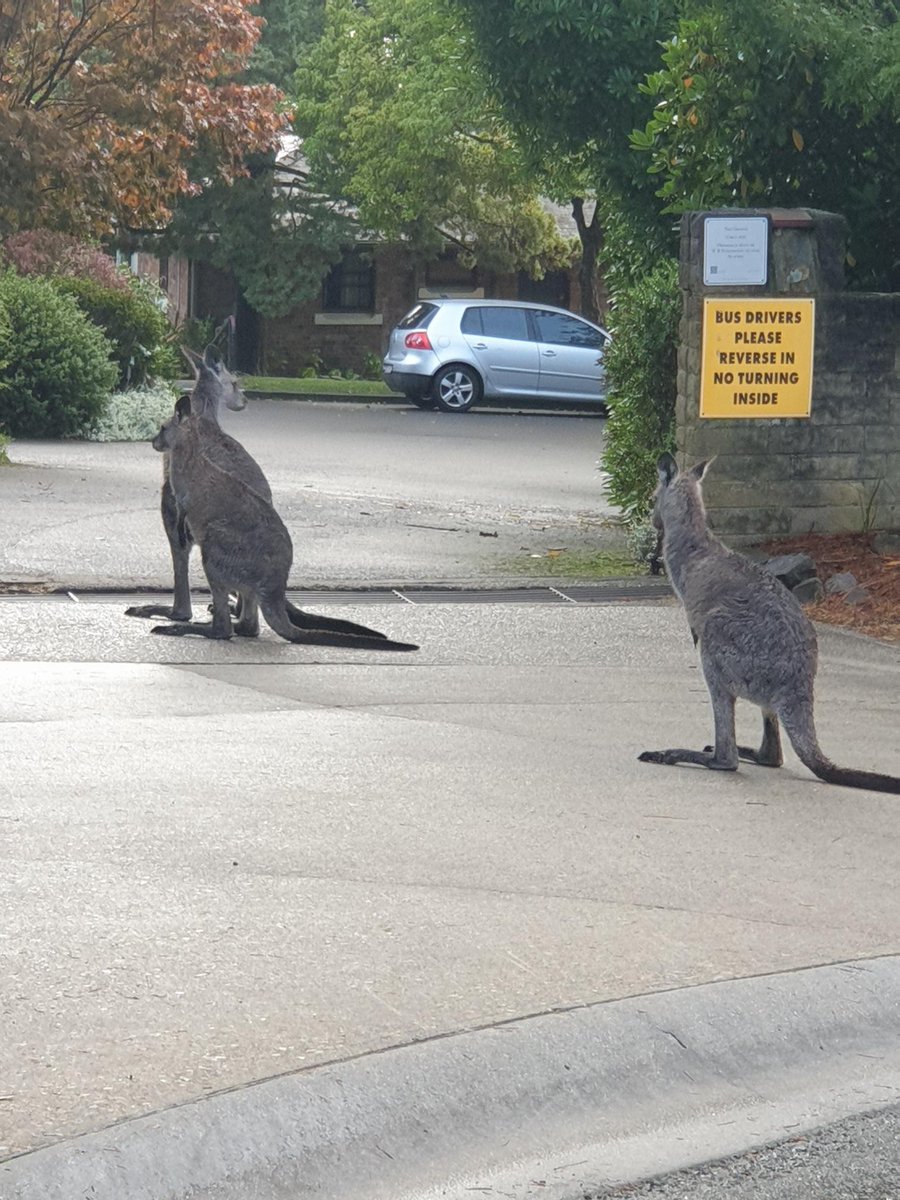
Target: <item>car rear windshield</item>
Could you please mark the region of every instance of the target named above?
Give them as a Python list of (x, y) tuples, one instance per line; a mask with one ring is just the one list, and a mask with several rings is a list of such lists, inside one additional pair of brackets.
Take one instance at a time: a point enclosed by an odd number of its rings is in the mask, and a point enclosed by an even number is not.
[(437, 309), (437, 305), (426, 303), (418, 303), (399, 321), (398, 327), (402, 329), (427, 328)]

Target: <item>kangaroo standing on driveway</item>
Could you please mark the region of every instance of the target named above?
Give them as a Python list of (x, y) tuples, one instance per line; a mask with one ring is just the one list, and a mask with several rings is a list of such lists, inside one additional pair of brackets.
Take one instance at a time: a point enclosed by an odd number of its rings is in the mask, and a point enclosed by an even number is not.
[[(736, 771), (739, 757), (766, 766), (781, 767), (783, 760), (779, 729), (780, 720), (798, 757), (815, 775), (829, 783), (900, 795), (900, 777), (836, 766), (822, 752), (817, 741), (813, 711), (814, 678), (818, 661), (815, 629), (792, 594), (772, 574), (740, 554), (731, 551), (708, 531), (700, 484), (710, 463), (703, 462), (679, 474), (674, 458), (667, 453), (658, 460), (659, 483), (655, 495), (653, 522), (663, 535), (663, 558), (671, 584), (684, 606), (701, 662), (714, 713), (715, 745), (700, 752), (682, 748), (640, 753), (640, 761), (667, 764), (690, 763), (717, 770)], [(758, 751), (735, 744), (735, 699), (746, 699), (763, 709), (763, 739)]]
[(205, 420), (193, 414), (190, 399), (182, 397), (173, 415), (153, 440), (153, 448), (169, 455), (169, 477), (179, 517), (185, 520), (201, 550), (203, 565), (212, 595), (213, 615), (211, 623), (181, 623), (153, 627), (152, 633), (170, 636), (196, 635), (218, 639), (229, 639), (233, 633), (228, 593), (238, 591), (242, 600), (240, 619), (247, 637), (258, 633), (258, 610), (276, 633), (291, 642), (365, 649), (411, 651), (419, 647), (386, 639), (383, 635), (349, 623), (336, 622), (300, 629), (290, 621), (285, 595), (293, 554), (289, 532), (269, 501), (206, 454)]
[[(220, 402), (236, 412), (245, 408), (247, 401), (236, 379), (225, 367), (211, 346), (202, 357), (187, 348), (182, 349), (195, 372), (195, 386), (190, 398), (190, 411), (200, 424), (203, 437), (203, 452), (212, 462), (244, 483), (270, 504), (272, 499), (271, 488), (261, 467), (240, 443), (221, 429), (218, 418)], [(192, 621), (192, 612), (188, 567), (195, 536), (183, 514), (179, 517), (170, 479), (170, 457), (167, 452), (164, 456), (162, 498), (163, 522), (171, 549), (175, 581), (173, 606), (155, 605), (134, 606), (126, 609), (126, 615), (149, 618), (164, 617), (176, 621)], [(290, 622), (299, 629), (337, 632), (379, 639), (383, 635), (377, 631), (350, 621), (307, 613), (286, 600), (286, 608)], [(241, 636), (256, 636), (258, 632), (258, 617), (253, 609), (245, 616), (243, 599), (237, 601), (237, 623), (234, 632)]]
[[(133, 606), (126, 609), (126, 615), (142, 617), (163, 617), (177, 621), (191, 621), (192, 611), (189, 577), (189, 561), (193, 540), (190, 529), (179, 519), (169, 476), (169, 456), (165, 455), (163, 461), (163, 479), (161, 495), (161, 509), (163, 525), (170, 546), (174, 575), (173, 605), (155, 605)], [(221, 402), (234, 411), (242, 411), (246, 406), (247, 401), (234, 376), (229, 373), (211, 346), (202, 357), (185, 347), (182, 351), (193, 367), (196, 381), (190, 399), (191, 411), (218, 426), (218, 409)], [(264, 477), (257, 466), (256, 471), (267, 488)], [(249, 485), (254, 486), (252, 479), (248, 479)]]

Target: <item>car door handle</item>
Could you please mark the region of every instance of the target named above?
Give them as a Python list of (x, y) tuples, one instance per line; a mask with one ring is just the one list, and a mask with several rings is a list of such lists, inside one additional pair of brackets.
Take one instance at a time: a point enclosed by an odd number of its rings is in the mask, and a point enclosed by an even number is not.
[(478, 343), (474, 343), (473, 348), (479, 350), (487, 350), (487, 344), (482, 342)]
[(543, 350), (543, 355), (547, 357), (556, 357), (556, 352), (552, 350)]

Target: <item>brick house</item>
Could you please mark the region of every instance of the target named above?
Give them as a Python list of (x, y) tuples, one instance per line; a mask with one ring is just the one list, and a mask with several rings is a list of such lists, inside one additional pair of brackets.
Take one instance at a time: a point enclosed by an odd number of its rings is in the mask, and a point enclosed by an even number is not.
[[(136, 266), (140, 273), (157, 280), (169, 298), (169, 316), (175, 326), (188, 318), (211, 318), (218, 324), (233, 316), (234, 330), (231, 354), (235, 368), (250, 373), (286, 376), (298, 375), (309, 366), (326, 371), (338, 368), (364, 374), (368, 360), (383, 356), (390, 330), (417, 299), (443, 295), (536, 300), (578, 310), (580, 299), (576, 270), (552, 272), (538, 282), (524, 274), (502, 274), (463, 267), (452, 249), (426, 266), (417, 266), (404, 246), (360, 242), (347, 249), (343, 257), (324, 277), (319, 295), (279, 318), (262, 317), (244, 301), (231, 274), (206, 264), (177, 257), (159, 258), (140, 253)], [(575, 237), (574, 222), (565, 209), (550, 206), (564, 237)]]

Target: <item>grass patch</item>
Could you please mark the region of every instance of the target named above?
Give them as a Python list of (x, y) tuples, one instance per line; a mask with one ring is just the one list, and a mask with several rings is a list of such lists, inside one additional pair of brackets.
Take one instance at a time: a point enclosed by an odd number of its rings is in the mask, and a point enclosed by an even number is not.
[(593, 552), (564, 550), (547, 552), (537, 557), (517, 557), (504, 563), (504, 567), (521, 574), (541, 577), (552, 576), (590, 580), (634, 577), (647, 574), (646, 566), (636, 563), (626, 552), (608, 551)]
[(299, 378), (252, 376), (245, 376), (240, 379), (243, 390), (275, 394), (296, 395), (345, 395), (380, 397), (397, 396), (381, 381), (325, 378)]

